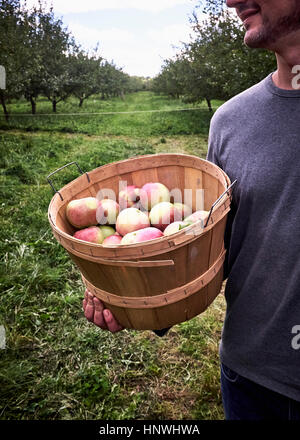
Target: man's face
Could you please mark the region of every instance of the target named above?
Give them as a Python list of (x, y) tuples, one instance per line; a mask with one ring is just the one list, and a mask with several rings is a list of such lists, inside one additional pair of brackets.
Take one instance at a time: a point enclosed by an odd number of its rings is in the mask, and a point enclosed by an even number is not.
[(296, 31), (300, 30), (300, 0), (226, 0), (227, 6), (235, 8), (238, 15), (242, 21), (246, 30), (245, 39), (245, 44), (253, 48), (261, 48), (272, 49), (276, 48), (276, 42), (286, 36)]

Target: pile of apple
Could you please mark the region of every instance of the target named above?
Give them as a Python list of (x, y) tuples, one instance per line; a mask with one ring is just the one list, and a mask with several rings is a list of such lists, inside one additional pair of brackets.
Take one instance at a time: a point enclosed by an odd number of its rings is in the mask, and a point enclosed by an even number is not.
[(207, 211), (200, 210), (193, 213), (191, 208), (183, 203), (170, 203), (170, 190), (160, 182), (146, 183), (141, 189), (135, 185), (129, 185), (119, 192), (118, 201), (106, 198), (99, 200), (95, 197), (89, 197), (73, 200), (67, 204), (66, 215), (68, 220), (77, 230), (73, 236), (81, 240), (106, 246), (113, 245), (126, 245), (154, 239), (175, 233), (197, 221), (204, 221), (208, 215)]

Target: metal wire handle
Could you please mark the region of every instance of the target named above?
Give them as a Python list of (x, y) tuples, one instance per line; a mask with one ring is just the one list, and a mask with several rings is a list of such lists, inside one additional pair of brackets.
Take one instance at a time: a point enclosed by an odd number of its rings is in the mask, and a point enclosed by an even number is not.
[(228, 194), (229, 196), (229, 190), (231, 190), (236, 183), (237, 181), (236, 179), (220, 196), (213, 204), (211, 207), (208, 217), (206, 222), (205, 227), (207, 226), (211, 216), (214, 208), (225, 195)]
[(67, 164), (63, 166), (51, 173), (47, 176), (47, 180), (52, 189), (53, 189), (54, 193), (58, 193), (62, 201), (63, 201), (63, 198), (61, 194), (54, 186), (52, 182), (52, 180), (50, 180), (50, 177), (56, 173), (69, 166), (74, 164), (76, 165), (78, 170), (81, 174), (81, 175), (86, 174), (88, 181), (90, 184), (90, 179), (88, 173), (84, 173), (76, 161), (74, 161), (72, 162)]

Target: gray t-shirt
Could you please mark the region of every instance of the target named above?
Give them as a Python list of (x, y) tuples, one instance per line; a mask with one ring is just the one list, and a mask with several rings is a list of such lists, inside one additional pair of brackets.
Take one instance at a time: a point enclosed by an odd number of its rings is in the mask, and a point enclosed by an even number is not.
[(283, 90), (276, 87), (270, 74), (266, 79), (228, 101), (216, 111), (211, 122), (207, 159), (217, 164), (227, 173), (231, 180), (238, 179), (233, 194), (232, 208), (227, 223), (225, 239), (227, 249), (226, 270), (228, 277), (225, 291), (227, 307), (220, 348), (220, 356), (223, 363), (244, 377), (300, 402), (300, 187), (300, 90)]

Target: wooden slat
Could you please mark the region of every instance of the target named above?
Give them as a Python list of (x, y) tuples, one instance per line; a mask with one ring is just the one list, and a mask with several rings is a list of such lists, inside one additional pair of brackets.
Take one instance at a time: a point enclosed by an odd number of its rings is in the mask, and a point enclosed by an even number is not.
[(225, 251), (223, 250), (219, 257), (207, 271), (199, 277), (191, 281), (185, 285), (168, 291), (163, 294), (153, 296), (137, 297), (119, 296), (95, 287), (83, 276), (82, 276), (84, 283), (89, 290), (93, 291), (96, 296), (110, 304), (126, 308), (146, 309), (151, 308), (167, 306), (169, 304), (175, 303), (190, 296), (206, 286), (214, 277), (222, 267), (225, 257)]

